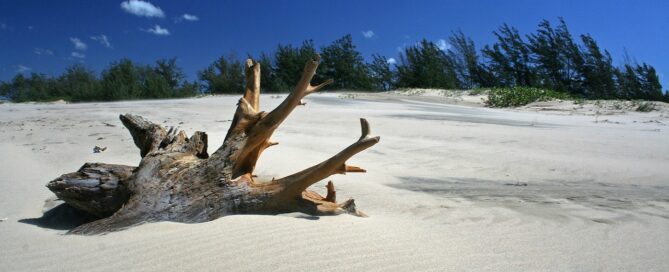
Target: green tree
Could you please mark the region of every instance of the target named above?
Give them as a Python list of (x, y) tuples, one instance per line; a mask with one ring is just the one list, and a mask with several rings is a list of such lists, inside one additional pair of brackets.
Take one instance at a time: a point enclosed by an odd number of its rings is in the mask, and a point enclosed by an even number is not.
[(2, 97), (2, 99), (6, 99), (4, 98), (10, 99), (11, 88), (11, 84), (7, 82), (2, 81), (1, 83), (0, 81), (0, 97)]
[(635, 99), (640, 97), (641, 91), (641, 84), (638, 79), (636, 73), (632, 64), (626, 63), (621, 68), (616, 70), (615, 73), (617, 81), (618, 89), (618, 98), (629, 99)]
[[(274, 56), (274, 67), (273, 72), (275, 78), (273, 90), (280, 92), (290, 92), (298, 82), (305, 64), (308, 61), (317, 53), (311, 40), (307, 40), (302, 43), (301, 47), (295, 47), (291, 45), (279, 45)], [(316, 74), (319, 78), (315, 79), (320, 81), (321, 66)]]
[(227, 94), (234, 93), (242, 93), (244, 90), (244, 67), (239, 60), (232, 56), (226, 57), (221, 57), (204, 70), (199, 72), (199, 77), (202, 82), (204, 82), (204, 88), (205, 92), (218, 94), (227, 93)]
[(493, 32), (498, 41), (490, 47), (486, 45), (482, 51), (483, 55), (487, 57), (488, 61), (486, 68), (495, 78), (495, 85), (501, 87), (524, 86), (534, 86), (536, 76), (532, 71), (530, 55), (530, 50), (516, 29), (504, 23), (498, 30)]
[(180, 67), (177, 66), (176, 62), (176, 58), (172, 58), (168, 59), (160, 59), (156, 61), (156, 66), (153, 70), (164, 79), (172, 90), (176, 90), (180, 86), (182, 85), (184, 78), (185, 80), (185, 75)]
[(433, 42), (423, 39), (418, 45), (406, 47), (399, 57), (400, 60), (397, 66), (397, 72), (398, 78), (397, 83), (398, 87), (440, 88), (451, 89), (457, 89), (461, 85), (456, 75), (453, 62), (448, 55), (444, 52)]
[(59, 96), (56, 86), (56, 80), (43, 74), (35, 73), (30, 73), (32, 74), (28, 77), (18, 73), (13, 79), (11, 85), (11, 99), (18, 102), (33, 101), (47, 101), (57, 99)]
[(659, 78), (656, 72), (655, 68), (645, 63), (637, 66), (635, 70), (639, 83), (640, 91), (635, 98), (648, 100), (652, 100), (661, 101), (663, 97), (662, 91), (662, 87), (659, 81)]
[(613, 98), (617, 96), (616, 87), (614, 80), (614, 75), (615, 69), (612, 63), (612, 59), (608, 51), (602, 52), (595, 40), (588, 34), (580, 36), (584, 47), (581, 59), (582, 63), (576, 63), (577, 68), (582, 78), (583, 92), (586, 97), (595, 98)]
[(462, 88), (470, 89), (476, 87), (487, 84), (485, 77), (479, 63), (479, 57), (474, 43), (470, 38), (466, 37), (462, 31), (458, 30), (453, 32), (449, 38), (449, 42), (452, 46), (448, 53), (453, 62), (455, 71)]
[(80, 64), (75, 64), (68, 67), (62, 75), (58, 79), (59, 88), (65, 90), (66, 94), (64, 98), (74, 102), (83, 101), (88, 101), (103, 100), (104, 98), (101, 94), (101, 85), (95, 73), (91, 70)]
[(581, 75), (578, 70), (578, 67), (583, 65), (582, 53), (579, 47), (572, 37), (564, 20), (560, 17), (558, 27), (553, 29), (549, 21), (545, 19), (540, 23), (536, 34), (532, 34), (528, 35), (528, 48), (532, 51), (531, 59), (536, 72), (535, 83), (537, 87), (545, 88), (580, 95), (585, 95), (581, 81)]
[(101, 86), (102, 98), (107, 101), (130, 99), (137, 99), (141, 97), (143, 91), (140, 72), (137, 66), (130, 59), (121, 59), (120, 61), (112, 62), (108, 68), (102, 72), (101, 81)]
[(175, 97), (175, 90), (177, 86), (174, 87), (170, 86), (170, 82), (161, 74), (157, 72), (157, 67), (153, 67), (146, 65), (148, 66), (138, 66), (137, 70), (139, 74), (139, 78), (141, 87), (141, 92), (138, 98), (148, 98), (150, 99)]
[(331, 78), (335, 81), (327, 88), (334, 89), (368, 90), (372, 89), (371, 79), (369, 77), (369, 72), (362, 56), (356, 49), (353, 43), (351, 34), (347, 34), (341, 38), (336, 40), (331, 44), (321, 49), (322, 62), (320, 66), (321, 72), (320, 71), (321, 78)]
[(395, 86), (395, 78), (396, 76), (394, 72), (391, 68), (391, 65), (386, 57), (376, 54), (372, 55), (373, 59), (369, 66), (370, 75), (374, 90), (389, 90)]

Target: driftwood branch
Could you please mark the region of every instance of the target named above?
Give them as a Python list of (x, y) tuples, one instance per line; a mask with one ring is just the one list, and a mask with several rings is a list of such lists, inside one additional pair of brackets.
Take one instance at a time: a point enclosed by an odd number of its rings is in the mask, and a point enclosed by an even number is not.
[(345, 174), (348, 172), (367, 172), (363, 169), (355, 166), (346, 165), (347, 160), (356, 154), (378, 143), (381, 137), (373, 137), (369, 135), (369, 126), (366, 120), (361, 118), (362, 135), (360, 139), (337, 154), (329, 159), (321, 163), (286, 177), (273, 181), (282, 184), (284, 192), (289, 196), (299, 195), (303, 191), (313, 184), (330, 176), (336, 174)]
[(338, 204), (333, 181), (328, 181), (326, 197), (308, 189), (311, 185), (332, 175), (366, 171), (361, 168), (345, 164), (348, 159), (379, 142), (379, 137), (371, 136), (368, 121), (361, 119), (361, 137), (336, 155), (316, 165), (283, 178), (264, 181), (256, 179), (253, 173), (258, 159), (266, 148), (278, 144), (270, 139), (273, 133), (297, 106), (305, 104), (301, 101), (304, 97), (321, 89), (333, 80), (329, 80), (313, 86), (311, 82), (321, 58), (317, 55), (307, 62), (297, 86), (276, 108), (268, 113), (260, 110), (260, 64), (252, 60), (246, 62), (246, 84), (243, 96), (239, 99), (233, 120), (222, 145), (210, 156), (207, 152), (208, 144), (207, 133), (196, 132), (189, 138), (184, 131), (164, 127), (132, 114), (124, 114), (119, 117), (129, 131), (143, 158), (138, 167), (102, 164), (86, 164), (77, 172), (64, 175), (50, 182), (47, 187), (66, 202), (75, 207), (103, 218), (72, 229), (71, 233), (94, 234), (123, 229), (133, 225), (155, 221), (204, 222), (230, 214), (247, 213), (272, 213), (297, 211), (317, 215), (330, 215), (343, 213), (364, 216), (357, 208), (352, 198)]

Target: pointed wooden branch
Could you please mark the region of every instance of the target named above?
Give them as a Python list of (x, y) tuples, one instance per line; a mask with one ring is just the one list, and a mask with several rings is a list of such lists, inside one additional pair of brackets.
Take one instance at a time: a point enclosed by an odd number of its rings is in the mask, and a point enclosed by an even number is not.
[(129, 114), (125, 114), (118, 117), (130, 132), (135, 144), (140, 150), (140, 155), (144, 157), (151, 152), (161, 150), (175, 152), (189, 153), (195, 155), (200, 158), (208, 158), (207, 150), (208, 146), (206, 133), (198, 131), (189, 139), (184, 131), (171, 127), (168, 131), (162, 126), (148, 121), (140, 116)]
[(259, 100), (260, 96), (260, 81), (261, 79), (260, 68), (261, 70), (260, 63), (256, 62), (251, 59), (247, 59), (246, 64), (246, 87), (245, 92), (243, 97), (252, 107), (256, 112), (259, 111), (260, 104)]
[(319, 164), (306, 169), (294, 174), (274, 181), (274, 182), (283, 185), (283, 193), (287, 197), (291, 197), (298, 196), (311, 185), (329, 176), (336, 174), (344, 174), (348, 172), (364, 172), (362, 168), (351, 166), (346, 166), (346, 161), (354, 155), (374, 145), (379, 142), (380, 137), (371, 137), (368, 123), (365, 118), (361, 118), (362, 135), (359, 140), (329, 159)]
[(129, 131), (135, 144), (140, 150), (140, 155), (143, 157), (153, 150), (157, 149), (168, 134), (164, 127), (153, 123), (146, 120), (140, 116), (129, 114), (120, 115), (120, 119), (124, 125)]
[(327, 194), (325, 198), (323, 199), (326, 201), (336, 203), (336, 191), (334, 185), (332, 181), (328, 181), (328, 183), (326, 187), (327, 189)]
[(311, 85), (311, 81), (317, 69), (320, 62), (320, 55), (316, 54), (311, 60), (307, 62), (304, 69), (301, 77), (296, 87), (277, 108), (273, 110), (264, 118), (259, 123), (256, 129), (256, 134), (264, 134), (264, 130), (270, 130), (273, 132), (290, 114), (294, 108), (301, 104), (301, 101), (304, 97), (321, 89), (327, 85), (332, 83), (333, 79), (329, 79), (322, 83), (315, 86)]

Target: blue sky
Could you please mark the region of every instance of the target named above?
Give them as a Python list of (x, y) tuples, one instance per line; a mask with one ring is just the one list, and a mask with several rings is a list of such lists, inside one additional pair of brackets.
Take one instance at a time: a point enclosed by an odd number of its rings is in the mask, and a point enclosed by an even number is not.
[(222, 55), (234, 53), (239, 57), (275, 49), (277, 44), (299, 44), (306, 39), (313, 39), (319, 48), (346, 34), (352, 34), (356, 45), (367, 59), (374, 53), (397, 58), (398, 48), (413, 44), (424, 37), (435, 42), (449, 37), (451, 30), (460, 29), (473, 39), (478, 47), (495, 41), (491, 32), (504, 23), (517, 27), (524, 35), (533, 31), (542, 18), (555, 22), (559, 16), (564, 17), (573, 34), (591, 33), (601, 47), (609, 49), (618, 65), (626, 49), (637, 61), (651, 63), (659, 72), (664, 89), (669, 88), (669, 1), (656, 0), (652, 1), (532, 1), (528, 0), (500, 1), (455, 0), (447, 1), (350, 1), (346, 0), (246, 1), (183, 0), (138, 2), (77, 0), (50, 1), (24, 0), (0, 0), (0, 80), (8, 80), (18, 72), (36, 72), (48, 74), (59, 74), (70, 64), (81, 62), (99, 72), (112, 61), (125, 57), (141, 63), (153, 63), (156, 59), (175, 57), (190, 79), (194, 79), (197, 72)]

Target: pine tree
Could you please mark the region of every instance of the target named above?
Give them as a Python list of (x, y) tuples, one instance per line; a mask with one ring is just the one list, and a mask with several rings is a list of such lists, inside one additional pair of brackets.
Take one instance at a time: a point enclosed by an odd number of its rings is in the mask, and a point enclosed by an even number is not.
[(423, 39), (418, 45), (405, 48), (404, 52), (400, 54), (400, 61), (398, 66), (397, 64), (398, 87), (440, 88), (449, 89), (457, 89), (461, 86), (454, 68), (454, 61), (433, 42)]
[(608, 51), (601, 52), (600, 48), (596, 42), (591, 36), (586, 34), (581, 36), (584, 48), (582, 58), (583, 62), (577, 66), (582, 77), (585, 96), (591, 98), (612, 98), (617, 96), (614, 78), (615, 69), (612, 63), (612, 59)]
[[(303, 42), (301, 47), (298, 48), (291, 45), (279, 45), (275, 54), (273, 74), (276, 76), (275, 91), (284, 92), (289, 92), (293, 86), (295, 86), (299, 78), (304, 65), (316, 52), (313, 42), (314, 41), (308, 40)], [(317, 75), (320, 74), (320, 66)]]
[(101, 86), (95, 72), (79, 64), (75, 64), (67, 68), (65, 72), (57, 79), (59, 87), (67, 91), (66, 99), (73, 101), (89, 101), (102, 100), (105, 98), (101, 96)]
[(221, 57), (204, 70), (199, 72), (199, 78), (204, 84), (204, 92), (221, 94), (222, 93), (242, 93), (244, 90), (244, 67), (238, 59), (231, 55), (227, 57)]
[(504, 24), (498, 30), (493, 32), (498, 41), (491, 47), (485, 46), (482, 52), (488, 59), (487, 70), (495, 76), (496, 85), (503, 87), (520, 86), (534, 86), (536, 75), (532, 72), (530, 56), (530, 50), (521, 37), (517, 29)]
[(638, 65), (635, 70), (639, 82), (640, 90), (639, 94), (637, 94), (636, 98), (648, 100), (654, 100), (658, 101), (662, 100), (662, 87), (659, 81), (659, 78), (654, 68), (646, 63), (641, 64), (643, 65)]
[(383, 56), (377, 54), (373, 54), (372, 57), (373, 59), (369, 66), (370, 75), (374, 89), (379, 90), (389, 90), (394, 87), (395, 83), (395, 75), (387, 58)]
[(529, 42), (528, 47), (532, 53), (532, 60), (537, 71), (537, 86), (549, 89), (561, 91), (567, 91), (571, 81), (569, 74), (569, 48), (569, 44), (573, 42), (563, 22), (563, 27), (562, 31), (558, 30), (557, 31), (552, 28), (549, 21), (544, 20), (540, 23), (536, 34), (527, 35)]
[(142, 85), (139, 71), (135, 64), (130, 59), (120, 59), (122, 60), (110, 64), (109, 68), (103, 71), (101, 81), (102, 95), (103, 99), (109, 101), (127, 99), (137, 99), (141, 97), (142, 91)]
[(176, 62), (176, 58), (172, 58), (168, 59), (160, 59), (156, 61), (156, 66), (153, 70), (164, 79), (172, 90), (176, 90), (183, 82), (185, 75), (180, 67), (177, 66)]
[(621, 68), (616, 71), (616, 76), (618, 83), (619, 90), (619, 94), (618, 98), (629, 99), (640, 99), (642, 96), (641, 83), (637, 77), (636, 72), (634, 68), (631, 63), (625, 63)]
[(328, 88), (336, 89), (370, 90), (372, 87), (368, 69), (361, 54), (356, 49), (353, 43), (351, 34), (347, 34), (341, 38), (334, 41), (331, 45), (321, 48), (322, 62), (320, 66), (321, 71), (320, 73), (321, 77), (334, 79), (334, 82)]
[(474, 43), (470, 38), (466, 37), (462, 31), (458, 30), (453, 32), (449, 40), (452, 47), (448, 54), (453, 63), (455, 71), (462, 88), (470, 89), (476, 87), (486, 84), (484, 78), (481, 67), (479, 65), (479, 57), (475, 47)]

